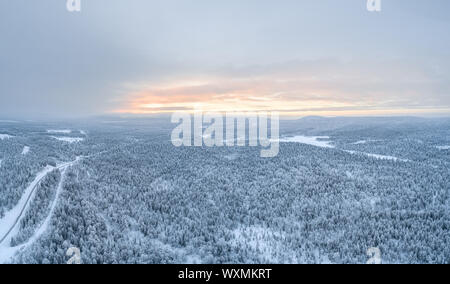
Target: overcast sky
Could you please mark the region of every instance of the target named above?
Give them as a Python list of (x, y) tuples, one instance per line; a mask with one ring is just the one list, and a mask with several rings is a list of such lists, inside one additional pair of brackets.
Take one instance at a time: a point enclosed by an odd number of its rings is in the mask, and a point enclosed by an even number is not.
[(450, 0), (382, 0), (382, 12), (372, 14), (366, 10), (366, 0), (189, 0), (81, 0), (82, 13), (71, 13), (66, 10), (66, 0), (1, 0), (0, 5), (0, 117), (56, 117), (94, 115), (108, 113), (148, 113), (197, 108), (212, 110), (277, 110), (287, 115), (297, 115), (450, 114)]

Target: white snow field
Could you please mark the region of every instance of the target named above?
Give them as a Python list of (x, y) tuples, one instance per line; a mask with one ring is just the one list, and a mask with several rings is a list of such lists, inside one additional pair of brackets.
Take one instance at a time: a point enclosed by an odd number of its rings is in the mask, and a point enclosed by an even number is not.
[(30, 149), (30, 147), (26, 146), (24, 146), (24, 147), (21, 154), (23, 155), (27, 155), (29, 153)]
[(333, 142), (329, 141), (321, 141), (317, 139), (330, 139), (330, 137), (326, 136), (295, 136), (293, 137), (285, 137), (280, 139), (279, 142), (290, 143), (297, 143), (306, 144), (319, 147), (328, 148), (335, 148), (335, 146), (331, 144)]
[(84, 138), (70, 137), (60, 137), (52, 136), (50, 137), (60, 141), (70, 143), (76, 143), (80, 142), (84, 140)]
[(13, 136), (5, 134), (0, 134), (0, 140), (3, 140), (13, 138)]
[[(0, 264), (8, 263), (13, 256), (19, 251), (34, 243), (47, 229), (57, 203), (57, 201), (61, 192), (64, 179), (64, 175), (67, 168), (79, 161), (80, 157), (77, 157), (76, 161), (61, 164), (56, 167), (47, 166), (45, 169), (38, 173), (35, 179), (27, 188), (16, 206), (5, 214), (5, 215), (0, 221)], [(10, 247), (11, 240), (18, 232), (20, 227), (20, 223), (36, 193), (36, 189), (40, 181), (49, 173), (55, 169), (59, 169), (61, 172), (61, 180), (58, 185), (57, 192), (54, 200), (53, 200), (50, 212), (46, 219), (30, 238), (27, 243), (14, 247)]]
[(49, 129), (51, 130), (47, 130), (47, 133), (56, 134), (69, 134), (73, 131), (67, 129), (57, 130)]
[(408, 162), (408, 160), (398, 158), (398, 157), (383, 155), (367, 153), (355, 151), (343, 150), (346, 152), (352, 154), (361, 155), (365, 155), (369, 157), (381, 160), (390, 160), (397, 161)]
[(450, 145), (445, 145), (447, 146), (437, 146), (436, 148), (440, 150), (449, 150), (450, 149)]

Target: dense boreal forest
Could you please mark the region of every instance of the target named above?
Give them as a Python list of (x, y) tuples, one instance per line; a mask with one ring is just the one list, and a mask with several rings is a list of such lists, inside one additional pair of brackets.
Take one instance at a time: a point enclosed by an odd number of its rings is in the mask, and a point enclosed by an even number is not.
[[(261, 158), (259, 147), (174, 147), (170, 140), (171, 123), (155, 120), (130, 120), (106, 123), (101, 121), (81, 124), (0, 123), (0, 133), (11, 136), (0, 141), (0, 216), (15, 206), (29, 184), (46, 165), (56, 165), (83, 157), (62, 175), (58, 170), (51, 172), (41, 183), (20, 225), (20, 229), (10, 245), (25, 244), (48, 213), (50, 204), (55, 200), (56, 189), (62, 178), (62, 187), (49, 227), (43, 235), (10, 260), (16, 263), (67, 263), (66, 250), (71, 247), (79, 247), (83, 263), (367, 263), (367, 248), (376, 247), (380, 249), (383, 263), (450, 263), (450, 149), (450, 119), (388, 118), (359, 119), (308, 117), (300, 120), (281, 122), (282, 137), (299, 135), (312, 136), (326, 136), (332, 147), (327, 148), (301, 143), (281, 143), (279, 156), (272, 158)], [(54, 137), (84, 138), (77, 142), (59, 140)], [(48, 129), (71, 129), (71, 132), (49, 133)], [(21, 154), (25, 146), (30, 148), (29, 154)]]

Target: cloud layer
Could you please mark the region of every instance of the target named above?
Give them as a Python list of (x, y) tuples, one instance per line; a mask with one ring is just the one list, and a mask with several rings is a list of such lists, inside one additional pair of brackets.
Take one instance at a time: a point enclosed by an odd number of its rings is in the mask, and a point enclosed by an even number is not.
[(449, 113), (450, 35), (449, 0), (400, 0), (383, 2), (383, 12), (367, 13), (365, 0), (334, 1), (286, 0), (235, 0), (221, 1), (199, 0), (110, 0), (82, 1), (82, 13), (68, 13), (63, 0), (16, 0), (0, 2), (0, 118), (7, 118), (80, 116), (119, 112), (150, 113), (199, 108), (214, 110), (277, 110), (288, 115), (321, 114), (337, 115), (342, 114)]
[(450, 109), (450, 78), (444, 63), (401, 61), (369, 61), (347, 62), (328, 59), (329, 60), (292, 61), (269, 65), (260, 65), (229, 69), (224, 68), (201, 75), (193, 76), (184, 76), (179, 79), (173, 79), (160, 85), (142, 82), (129, 84), (125, 107), (116, 111), (126, 113), (152, 113), (199, 109), (211, 111), (265, 111), (269, 110), (278, 111), (287, 115), (296, 115), (331, 112), (344, 114), (377, 113), (390, 113), (404, 109), (419, 113), (436, 110), (441, 112)]

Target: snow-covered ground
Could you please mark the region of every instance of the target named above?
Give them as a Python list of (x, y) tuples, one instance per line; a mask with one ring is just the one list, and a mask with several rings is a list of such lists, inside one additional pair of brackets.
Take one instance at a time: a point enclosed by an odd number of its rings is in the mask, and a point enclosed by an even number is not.
[(445, 145), (447, 146), (437, 146), (436, 148), (440, 150), (449, 150), (450, 149), (450, 145)]
[(30, 150), (30, 147), (26, 146), (24, 146), (24, 147), (21, 154), (24, 155), (28, 154)]
[(375, 154), (361, 152), (355, 151), (343, 150), (348, 153), (353, 154), (365, 155), (372, 158), (383, 160), (389, 160), (398, 161), (407, 162), (408, 160), (397, 158), (399, 157), (390, 156)]
[[(75, 161), (61, 164), (56, 167), (47, 166), (44, 170), (37, 174), (35, 179), (27, 188), (16, 206), (11, 210), (5, 213), (5, 216), (0, 221), (0, 264), (9, 262), (14, 255), (19, 251), (24, 249), (36, 241), (47, 229), (56, 206), (62, 187), (64, 180), (64, 176), (66, 169), (80, 160), (79, 156)], [(25, 216), (25, 213), (34, 197), (36, 188), (39, 183), (45, 176), (56, 168), (61, 170), (62, 177), (57, 189), (56, 197), (52, 203), (50, 213), (42, 224), (28, 241), (27, 243), (14, 247), (10, 247), (11, 240), (19, 231), (21, 219)]]
[(51, 138), (53, 138), (57, 140), (69, 143), (75, 143), (80, 142), (84, 140), (84, 138), (70, 137), (61, 137), (51, 136)]
[(13, 136), (5, 134), (0, 134), (0, 140), (8, 139), (13, 138)]
[(61, 169), (61, 180), (58, 185), (55, 198), (52, 203), (51, 208), (49, 214), (46, 218), (42, 224), (36, 231), (32, 237), (31, 237), (27, 243), (27, 245), (29, 245), (33, 243), (47, 230), (56, 207), (59, 197), (60, 196), (62, 191), (62, 187), (64, 183), (64, 179), (66, 171), (69, 166), (73, 164), (72, 162)]
[(377, 158), (375, 159), (388, 160), (401, 161), (405, 161), (405, 162), (408, 160), (401, 159), (397, 157), (391, 156), (381, 155), (377, 154), (363, 153), (370, 157)]
[[(319, 147), (328, 148), (335, 148), (331, 141), (321, 141), (324, 139), (331, 139), (327, 136), (295, 136), (293, 137), (285, 137), (280, 139), (279, 142), (290, 143), (297, 143), (306, 144)], [(353, 154), (365, 155), (372, 158), (383, 160), (389, 160), (407, 162), (408, 160), (398, 158), (398, 157), (382, 155), (355, 151), (343, 150), (348, 153)], [(370, 141), (366, 140), (362, 140), (351, 144), (355, 145), (364, 144)]]
[(382, 142), (385, 140), (375, 139), (369, 139), (365, 140), (360, 140), (350, 144), (355, 145), (359, 145), (371, 143), (378, 142)]
[(79, 130), (79, 131), (81, 135), (85, 135), (86, 137), (87, 133), (85, 131), (81, 130)]
[[(37, 241), (48, 228), (51, 218), (53, 215), (60, 193), (61, 195), (62, 186), (64, 181), (65, 167), (62, 173), (62, 178), (58, 186), (56, 196), (52, 203), (49, 215), (47, 216), (45, 220), (42, 224), (35, 232), (26, 243), (15, 247), (12, 247), (8, 245), (11, 241), (12, 237), (18, 233), (19, 227), (17, 224), (8, 237), (0, 244), (0, 264), (9, 263), (16, 253), (24, 249), (32, 244)], [(17, 223), (20, 224), (20, 222)]]
[(237, 160), (235, 159), (239, 158), (239, 154), (235, 153), (232, 154), (226, 155), (225, 154), (224, 158), (230, 161)]
[[(38, 173), (36, 177), (32, 183), (27, 187), (24, 193), (18, 203), (14, 208), (9, 211), (5, 213), (4, 217), (0, 219), (0, 238), (4, 238), (5, 235), (9, 235), (8, 232), (14, 225), (25, 210), (27, 205), (32, 197), (35, 189), (39, 182), (50, 172), (55, 168), (48, 166), (45, 169)], [(6, 241), (1, 239), (0, 239), (0, 245)]]
[(69, 134), (73, 131), (67, 129), (57, 130), (51, 129), (46, 131), (48, 132), (46, 133), (59, 134)]
[(333, 142), (329, 141), (322, 141), (317, 139), (330, 139), (330, 137), (326, 136), (295, 136), (293, 137), (285, 137), (280, 139), (279, 142), (290, 143), (297, 143), (306, 144), (319, 147), (328, 148), (335, 148), (335, 146), (331, 144)]
[[(239, 248), (245, 247), (257, 253), (261, 259), (262, 259), (266, 262), (273, 263), (281, 263), (285, 260), (281, 260), (279, 252), (286, 250), (285, 243), (283, 242), (284, 236), (282, 232), (277, 232), (270, 229), (259, 226), (251, 226), (247, 227), (241, 226), (232, 231), (232, 238), (230, 242), (232, 246)], [(289, 257), (290, 261), (285, 261), (288, 263), (299, 263), (303, 262), (293, 253), (289, 253)], [(330, 261), (320, 260), (320, 263)]]

